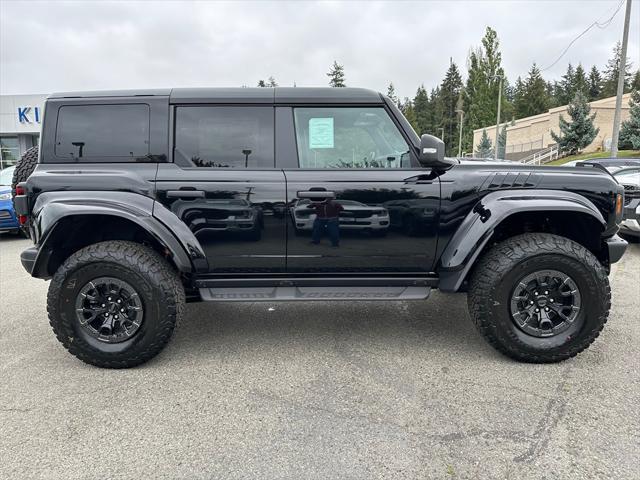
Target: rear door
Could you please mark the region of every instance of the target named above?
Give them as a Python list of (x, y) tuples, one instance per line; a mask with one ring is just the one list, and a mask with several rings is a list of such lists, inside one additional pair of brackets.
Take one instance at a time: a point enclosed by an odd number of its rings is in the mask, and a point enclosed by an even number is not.
[(173, 163), (160, 164), (157, 176), (157, 199), (186, 224), (196, 237), (206, 253), (210, 274), (225, 275), (247, 272), (268, 273), (283, 273), (286, 265), (285, 182), (283, 171), (275, 169), (274, 150), (274, 105), (172, 105), (174, 122), (173, 143)]
[(429, 169), (422, 168), (417, 164), (414, 149), (384, 106), (312, 106), (278, 107), (278, 136), (286, 135), (296, 148), (277, 150), (279, 165), (284, 165), (287, 182), (288, 216), (287, 245), (287, 271), (291, 273), (371, 273), (386, 274), (415, 272), (422, 273), (432, 271), (436, 249), (440, 191), (439, 178)]

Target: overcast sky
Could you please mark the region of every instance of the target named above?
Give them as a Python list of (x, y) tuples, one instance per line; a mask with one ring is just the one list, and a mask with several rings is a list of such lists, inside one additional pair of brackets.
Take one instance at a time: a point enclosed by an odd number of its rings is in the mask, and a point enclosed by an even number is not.
[[(420, 83), (431, 89), (443, 78), (451, 56), (465, 74), (469, 49), (480, 44), (486, 25), (498, 30), (507, 77), (513, 82), (518, 75), (525, 76), (533, 61), (544, 67), (552, 63), (571, 40), (595, 20), (605, 21), (615, 10), (620, 1), (491, 1), (320, 3), (304, 2), (141, 2), (61, 1), (43, 2), (0, 0), (0, 94), (47, 93), (56, 91), (185, 86), (254, 86), (258, 80), (273, 75), (280, 85), (326, 86), (326, 73), (334, 59), (345, 66), (347, 84), (384, 91), (391, 80), (400, 96), (412, 96)], [(594, 28), (577, 41), (558, 65), (544, 73), (546, 79), (560, 78), (569, 62), (603, 68), (616, 41), (621, 38), (625, 6), (606, 29)], [(636, 70), (640, 65), (640, 0), (633, 3), (628, 54)]]

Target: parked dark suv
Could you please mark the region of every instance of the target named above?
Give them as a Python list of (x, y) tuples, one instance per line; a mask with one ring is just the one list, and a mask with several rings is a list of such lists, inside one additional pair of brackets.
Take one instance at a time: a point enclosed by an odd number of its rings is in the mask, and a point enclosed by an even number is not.
[[(371, 90), (345, 88), (187, 89), (54, 94), (46, 102), (40, 148), (27, 153), (16, 169), (14, 199), (19, 219), (36, 244), (22, 253), (22, 264), (32, 276), (51, 280), (47, 302), (50, 324), (61, 343), (80, 360), (103, 367), (128, 367), (146, 362), (164, 348), (182, 314), (185, 301), (373, 300), (424, 300), (432, 289), (467, 293), (470, 315), (482, 335), (502, 353), (525, 362), (556, 362), (573, 356), (588, 347), (605, 325), (610, 307), (609, 267), (622, 257), (627, 243), (616, 236), (622, 213), (623, 188), (602, 170), (489, 163), (468, 165), (444, 157), (443, 142), (427, 134), (419, 138), (391, 100)], [(356, 209), (385, 219), (384, 235), (365, 235), (346, 221), (359, 222)], [(313, 235), (296, 235), (296, 207), (304, 206), (315, 216), (308, 226)]]

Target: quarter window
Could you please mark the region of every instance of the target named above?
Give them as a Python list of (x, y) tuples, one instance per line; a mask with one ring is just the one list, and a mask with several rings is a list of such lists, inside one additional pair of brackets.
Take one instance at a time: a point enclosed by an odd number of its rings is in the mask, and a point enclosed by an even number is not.
[(411, 160), (408, 145), (384, 108), (368, 107), (354, 108), (347, 107), (343, 108), (294, 108), (294, 115), (300, 168), (351, 168), (356, 169), (369, 168), (394, 169), (411, 167)]
[(242, 169), (247, 168), (274, 168), (274, 117), (273, 107), (184, 107), (176, 108), (175, 150), (177, 155), (187, 159), (197, 167), (230, 168)]
[(112, 161), (120, 161), (125, 160), (136, 161), (149, 155), (149, 106), (145, 104), (129, 104), (125, 105), (98, 105), (64, 106), (59, 109), (56, 133), (55, 155), (75, 161), (86, 159), (90, 161)]

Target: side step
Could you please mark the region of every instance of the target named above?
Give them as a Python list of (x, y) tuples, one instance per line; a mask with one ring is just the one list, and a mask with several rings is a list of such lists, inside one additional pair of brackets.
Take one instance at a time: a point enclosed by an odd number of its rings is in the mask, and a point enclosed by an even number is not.
[(326, 287), (314, 286), (274, 286), (272, 287), (234, 287), (200, 288), (200, 295), (204, 301), (233, 301), (244, 302), (267, 301), (302, 301), (325, 300), (420, 300), (428, 298), (432, 287), (425, 286), (330, 286)]

